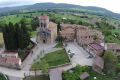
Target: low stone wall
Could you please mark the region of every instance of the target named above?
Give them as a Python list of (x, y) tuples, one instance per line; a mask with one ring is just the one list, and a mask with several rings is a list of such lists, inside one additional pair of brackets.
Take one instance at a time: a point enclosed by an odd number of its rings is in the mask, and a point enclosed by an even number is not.
[(18, 65), (10, 64), (4, 63), (0, 63), (0, 66), (13, 69), (17, 69), (20, 70), (20, 66)]
[(67, 66), (71, 65), (71, 62), (65, 64), (54, 66), (50, 67), (50, 69), (61, 67)]

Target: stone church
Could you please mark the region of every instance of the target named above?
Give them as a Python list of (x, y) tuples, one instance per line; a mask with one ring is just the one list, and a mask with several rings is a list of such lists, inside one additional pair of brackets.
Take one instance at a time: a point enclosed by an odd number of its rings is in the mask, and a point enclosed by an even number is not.
[(57, 35), (57, 24), (54, 23), (49, 21), (49, 17), (45, 15), (41, 16), (38, 17), (39, 21), (39, 28), (37, 30), (37, 38), (36, 39), (37, 43), (41, 44), (46, 43), (47, 44), (54, 43), (56, 39)]

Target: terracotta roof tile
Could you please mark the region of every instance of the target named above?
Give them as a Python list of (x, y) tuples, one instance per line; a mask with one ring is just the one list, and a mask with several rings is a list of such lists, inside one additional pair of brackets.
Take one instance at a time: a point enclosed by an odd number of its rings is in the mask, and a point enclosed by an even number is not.
[(40, 19), (43, 19), (46, 20), (50, 18), (46, 15), (41, 16), (37, 17)]

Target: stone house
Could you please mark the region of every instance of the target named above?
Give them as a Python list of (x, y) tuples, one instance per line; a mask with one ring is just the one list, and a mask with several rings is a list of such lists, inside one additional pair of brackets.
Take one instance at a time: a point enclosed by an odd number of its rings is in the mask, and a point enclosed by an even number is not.
[(93, 61), (93, 64), (92, 69), (97, 72), (99, 73), (103, 73), (102, 72), (104, 68), (104, 61), (101, 57), (97, 56), (96, 56)]
[(0, 65), (3, 66), (11, 68), (18, 68), (16, 69), (20, 68), (21, 64), (21, 59), (20, 58), (8, 57), (4, 58), (6, 57), (2, 58), (0, 58)]
[(20, 68), (21, 64), (21, 60), (18, 56), (18, 53), (14, 51), (9, 51), (1, 50), (0, 53), (0, 65), (3, 66), (11, 68), (18, 68), (16, 69)]
[(92, 51), (95, 55), (100, 56), (102, 56), (104, 51), (104, 47), (99, 44), (95, 43), (90, 43), (87, 47), (90, 52)]
[(57, 35), (57, 24), (54, 23), (49, 21), (49, 17), (45, 15), (41, 16), (38, 17), (39, 21), (39, 28), (37, 30), (37, 35), (36, 42), (40, 44), (47, 43), (47, 44), (55, 42)]
[(106, 43), (105, 46), (105, 50), (107, 50), (112, 51), (115, 55), (120, 56), (120, 45), (116, 43)]
[(65, 41), (74, 41), (75, 33), (75, 25), (65, 24), (61, 24), (61, 29), (60, 34), (63, 38)]
[(82, 46), (84, 45), (88, 46), (87, 45), (94, 42), (99, 44), (104, 42), (104, 37), (100, 31), (92, 29), (79, 29), (77, 30), (76, 39), (77, 43)]
[(87, 27), (85, 26), (73, 24), (61, 24), (61, 29), (60, 34), (63, 38), (64, 40), (68, 42), (69, 41), (74, 41), (76, 39), (76, 35), (77, 29), (87, 29)]

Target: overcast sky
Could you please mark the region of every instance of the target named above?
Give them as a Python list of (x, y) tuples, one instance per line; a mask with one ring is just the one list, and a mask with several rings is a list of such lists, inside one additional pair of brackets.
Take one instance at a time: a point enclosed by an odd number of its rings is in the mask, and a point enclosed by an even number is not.
[(62, 3), (67, 3), (80, 5), (85, 6), (93, 6), (102, 7), (117, 13), (120, 13), (120, 0), (0, 0), (0, 7), (16, 6), (23, 5), (27, 5), (37, 3), (43, 2), (47, 2)]

